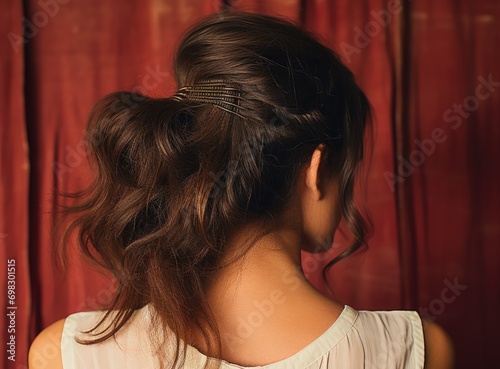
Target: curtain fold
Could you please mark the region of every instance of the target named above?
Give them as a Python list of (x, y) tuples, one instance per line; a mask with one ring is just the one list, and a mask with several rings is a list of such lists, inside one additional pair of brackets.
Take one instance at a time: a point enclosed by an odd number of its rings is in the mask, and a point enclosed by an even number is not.
[(498, 247), (500, 232), (500, 173), (497, 168), (500, 155), (500, 80), (499, 27), (500, 5), (499, 1), (417, 1), (411, 3), (408, 57), (408, 112), (406, 150), (404, 157), (397, 160), (401, 165), (399, 186), (408, 186), (405, 200), (412, 211), (408, 214), (415, 228), (415, 264), (418, 268), (418, 299), (422, 313), (444, 325), (455, 339), (459, 367), (498, 367), (500, 361), (494, 352), (500, 343), (498, 332), (500, 321), (494, 311), (500, 302), (500, 293), (496, 282), (499, 278), (500, 254)]
[[(320, 255), (303, 254), (303, 267), (310, 281), (320, 290), (358, 309), (413, 309), (443, 325), (456, 343), (457, 368), (497, 368), (499, 363), (494, 351), (499, 344), (500, 320), (496, 313), (500, 295), (496, 283), (500, 276), (498, 242), (500, 238), (500, 174), (497, 168), (500, 155), (500, 50), (500, 2), (492, 0), (445, 0), (441, 1), (381, 0), (203, 0), (137, 0), (117, 3), (110, 0), (31, 0), (9, 2), (1, 13), (1, 81), (0, 170), (2, 175), (0, 228), (2, 305), (8, 313), (9, 261), (15, 259), (16, 362), (3, 355), (4, 368), (25, 368), (29, 344), (41, 329), (73, 312), (97, 309), (112, 293), (116, 285), (110, 277), (83, 262), (73, 245), (70, 268), (65, 277), (51, 262), (50, 230), (55, 210), (54, 192), (74, 191), (89, 183), (91, 175), (85, 156), (84, 132), (90, 108), (101, 96), (116, 90), (131, 90), (154, 96), (168, 96), (176, 89), (172, 68), (173, 52), (182, 33), (200, 17), (228, 8), (287, 17), (314, 34), (335, 50), (354, 74), (373, 106), (373, 143), (364, 171), (367, 184), (357, 192), (374, 219), (375, 231), (367, 253), (356, 255), (333, 266), (327, 277), (335, 295), (331, 295), (321, 276), (322, 267), (349, 244), (349, 235), (338, 232), (330, 254)], [(2, 342), (9, 342), (9, 319), (0, 324)], [(36, 359), (43, 362), (51, 352), (44, 352)]]

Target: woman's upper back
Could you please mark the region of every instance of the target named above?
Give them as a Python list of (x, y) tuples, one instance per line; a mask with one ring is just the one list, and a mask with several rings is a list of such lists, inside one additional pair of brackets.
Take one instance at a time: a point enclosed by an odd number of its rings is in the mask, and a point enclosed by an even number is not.
[[(346, 305), (337, 320), (322, 335), (293, 355), (283, 360), (263, 366), (268, 369), (309, 368), (314, 369), (341, 368), (424, 368), (424, 333), (419, 315), (413, 311), (357, 311)], [(85, 338), (79, 331), (91, 328), (100, 316), (99, 312), (74, 313), (66, 318), (62, 332), (61, 346), (63, 369), (128, 368), (159, 368), (151, 351), (148, 335), (152, 330), (148, 326), (153, 309), (149, 304), (143, 308), (138, 310), (134, 316), (116, 336), (116, 341), (112, 339), (93, 345), (82, 345), (74, 341), (76, 337)], [(202, 368), (207, 357), (191, 346), (188, 346), (185, 368)], [(224, 361), (222, 368), (249, 368)]]

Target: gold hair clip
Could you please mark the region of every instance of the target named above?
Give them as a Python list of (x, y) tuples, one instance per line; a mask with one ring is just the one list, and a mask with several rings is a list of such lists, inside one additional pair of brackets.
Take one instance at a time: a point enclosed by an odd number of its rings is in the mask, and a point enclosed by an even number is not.
[(234, 84), (224, 80), (202, 80), (192, 86), (182, 86), (171, 98), (177, 101), (185, 99), (205, 104), (211, 104), (225, 111), (236, 115), (243, 118), (240, 112), (242, 108), (239, 103), (243, 100), (241, 89)]

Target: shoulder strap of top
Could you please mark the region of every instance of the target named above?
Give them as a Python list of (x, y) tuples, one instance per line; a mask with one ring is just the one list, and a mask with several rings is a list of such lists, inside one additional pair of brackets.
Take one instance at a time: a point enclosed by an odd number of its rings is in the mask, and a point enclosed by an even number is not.
[(152, 354), (150, 350), (148, 335), (148, 328), (143, 309), (139, 309), (114, 337), (110, 338), (103, 342), (92, 344), (79, 344), (74, 338), (87, 339), (94, 339), (99, 337), (81, 333), (92, 328), (103, 317), (103, 311), (81, 312), (72, 314), (67, 317), (64, 325), (61, 343), (62, 360), (64, 369), (94, 369), (99, 368), (116, 369), (133, 368), (154, 367)]
[(65, 369), (85, 369), (89, 367), (86, 364), (91, 358), (87, 356), (85, 361), (80, 346), (83, 346), (76, 342), (75, 338), (82, 336), (79, 331), (91, 328), (88, 323), (96, 318), (95, 312), (80, 312), (69, 315), (66, 319), (64, 324), (61, 342), (61, 351), (63, 367)]
[(373, 338), (366, 343), (365, 360), (367, 367), (379, 368), (384, 367), (395, 367), (403, 369), (423, 369), (425, 354), (422, 321), (419, 315), (416, 311), (394, 310), (396, 311), (359, 311), (360, 314), (359, 319), (367, 337)]

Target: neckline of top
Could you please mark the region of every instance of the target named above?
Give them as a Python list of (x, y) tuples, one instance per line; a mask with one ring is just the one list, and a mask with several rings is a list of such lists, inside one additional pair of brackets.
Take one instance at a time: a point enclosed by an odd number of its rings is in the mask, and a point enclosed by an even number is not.
[[(226, 361), (221, 359), (223, 369), (287, 369), (291, 367), (306, 367), (322, 357), (342, 340), (351, 329), (359, 314), (359, 312), (348, 305), (344, 305), (342, 312), (331, 326), (319, 336), (307, 345), (291, 356), (275, 362), (259, 366), (244, 366)], [(198, 356), (204, 361), (211, 358), (204, 354), (195, 347), (187, 344), (187, 354)], [(148, 304), (148, 313), (151, 314), (153, 307)], [(181, 339), (181, 345), (184, 343)]]

